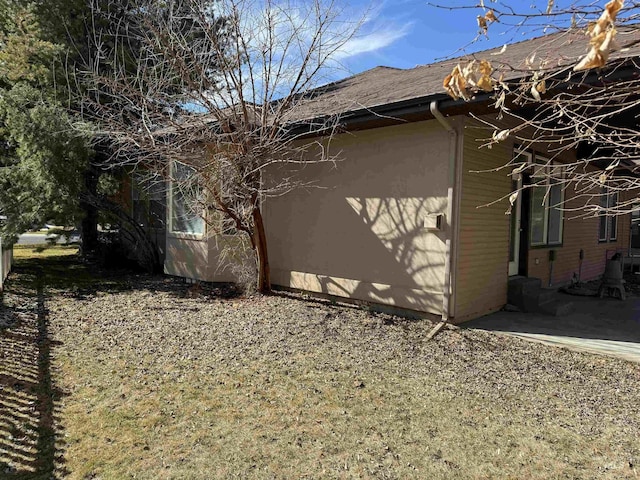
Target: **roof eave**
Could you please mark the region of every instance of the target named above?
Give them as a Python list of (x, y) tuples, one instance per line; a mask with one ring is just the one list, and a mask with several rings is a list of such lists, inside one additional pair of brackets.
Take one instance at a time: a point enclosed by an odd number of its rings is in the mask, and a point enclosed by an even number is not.
[[(419, 121), (433, 118), (430, 109), (430, 104), (434, 101), (438, 102), (438, 109), (447, 116), (460, 115), (471, 113), (481, 114), (488, 113), (493, 110), (493, 92), (479, 93), (469, 100), (459, 99), (455, 100), (443, 92), (385, 104), (349, 111), (334, 115), (319, 116), (311, 120), (297, 122), (292, 126), (292, 130), (299, 134), (309, 130), (310, 135), (318, 134), (317, 130), (312, 133), (311, 125), (317, 125), (336, 117), (344, 131), (354, 131)], [(633, 58), (623, 58), (615, 62), (604, 71), (600, 70), (591, 70), (581, 82), (584, 85), (594, 84), (602, 82), (614, 82), (638, 77), (638, 71)], [(560, 90), (568, 85), (568, 82), (562, 82), (553, 90)], [(521, 79), (513, 79), (509, 82), (517, 82)]]
[[(437, 102), (439, 110), (448, 115), (464, 114), (473, 111), (477, 113), (488, 112), (492, 107), (491, 93), (478, 94), (468, 101), (461, 99), (455, 100), (443, 93), (439, 93), (376, 106), (349, 111), (336, 116), (342, 130), (347, 131), (362, 130), (426, 120), (434, 118), (430, 110), (431, 102)], [(308, 130), (311, 135), (319, 133), (313, 130), (313, 125), (321, 125), (335, 117), (327, 116), (317, 117), (310, 121), (295, 122), (291, 130), (299, 135)]]

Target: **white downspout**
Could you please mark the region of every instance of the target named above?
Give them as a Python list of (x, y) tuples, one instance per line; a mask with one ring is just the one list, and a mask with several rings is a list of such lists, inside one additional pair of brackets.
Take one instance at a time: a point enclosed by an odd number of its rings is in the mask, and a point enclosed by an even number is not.
[(455, 318), (455, 261), (457, 249), (457, 205), (454, 210), (454, 204), (457, 174), (456, 169), (458, 154), (458, 132), (445, 118), (439, 110), (437, 101), (430, 102), (430, 110), (433, 116), (449, 134), (450, 143), (449, 150), (449, 166), (446, 219), (447, 231), (445, 246), (445, 262), (442, 322), (448, 322), (450, 318)]

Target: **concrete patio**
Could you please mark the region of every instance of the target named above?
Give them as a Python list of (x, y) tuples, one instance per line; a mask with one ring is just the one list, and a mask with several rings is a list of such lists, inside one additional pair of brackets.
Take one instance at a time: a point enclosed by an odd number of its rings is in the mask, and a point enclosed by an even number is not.
[(629, 296), (625, 302), (615, 298), (586, 297), (558, 294), (562, 299), (572, 301), (575, 306), (574, 312), (566, 316), (556, 317), (536, 313), (498, 312), (467, 323), (464, 327), (506, 334), (574, 350), (617, 357), (630, 361), (640, 363), (640, 297)]

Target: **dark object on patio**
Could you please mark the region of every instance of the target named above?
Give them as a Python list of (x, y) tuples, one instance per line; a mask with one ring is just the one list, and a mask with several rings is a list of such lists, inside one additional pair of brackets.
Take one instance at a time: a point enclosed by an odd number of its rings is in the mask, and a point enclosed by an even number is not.
[(621, 255), (617, 252), (611, 259), (607, 261), (602, 282), (599, 289), (599, 294), (600, 298), (604, 297), (605, 293), (613, 297), (616, 291), (619, 293), (619, 297), (622, 301), (626, 299), (626, 294), (624, 286), (623, 273), (622, 268)]
[(593, 297), (598, 296), (600, 290), (596, 288), (591, 288), (587, 285), (582, 283), (576, 283), (569, 286), (559, 288), (559, 292), (571, 295)]

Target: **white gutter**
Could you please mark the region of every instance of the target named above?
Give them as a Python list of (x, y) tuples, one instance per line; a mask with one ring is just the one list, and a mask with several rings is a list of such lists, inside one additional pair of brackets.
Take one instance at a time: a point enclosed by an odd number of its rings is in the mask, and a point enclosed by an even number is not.
[(446, 322), (455, 317), (455, 284), (457, 248), (458, 211), (457, 204), (454, 207), (454, 202), (458, 197), (454, 195), (458, 190), (456, 187), (458, 155), (458, 132), (446, 119), (438, 109), (438, 102), (433, 100), (430, 104), (430, 110), (433, 116), (449, 134), (450, 141), (449, 152), (449, 168), (447, 198), (446, 225), (447, 231), (445, 246), (445, 266), (443, 294), (443, 304), (442, 321)]

